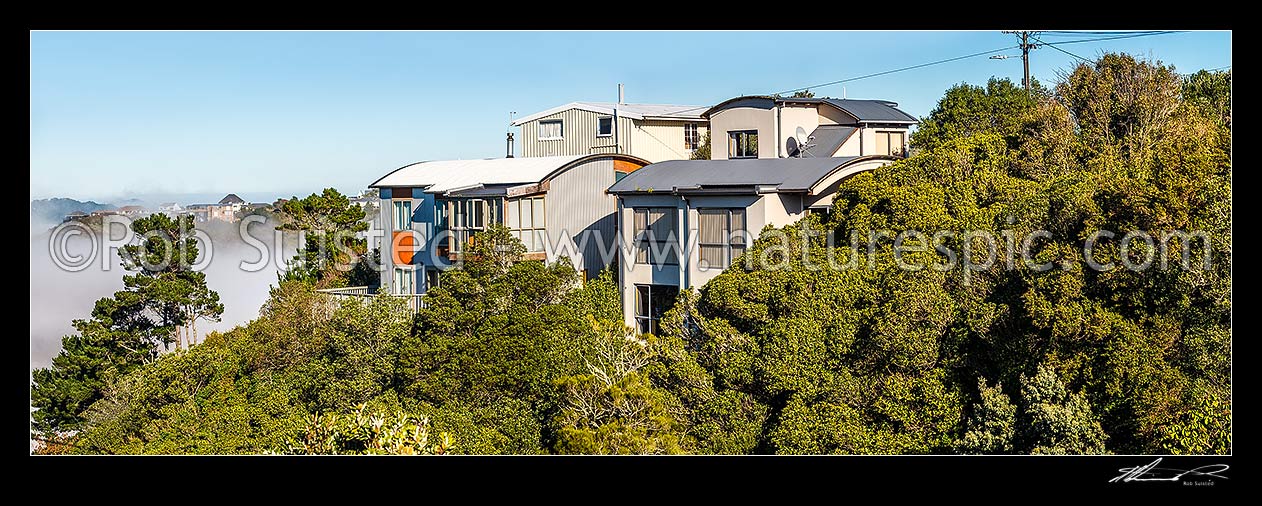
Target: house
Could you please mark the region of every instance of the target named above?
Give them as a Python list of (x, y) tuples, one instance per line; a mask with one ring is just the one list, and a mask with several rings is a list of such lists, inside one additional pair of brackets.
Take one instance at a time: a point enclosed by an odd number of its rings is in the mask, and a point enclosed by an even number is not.
[(78, 221), (89, 216), (88, 214), (81, 211), (73, 211), (64, 217), (63, 222)]
[(567, 155), (563, 156), (417, 162), (392, 171), (369, 186), (379, 190), (380, 218), (388, 243), (382, 250), (382, 287), (393, 294), (422, 294), (437, 284), (439, 271), (451, 268), (476, 234), (491, 224), (505, 224), (526, 246), (526, 259), (554, 261), (567, 256), (578, 269), (592, 276), (618, 257), (614, 249), (617, 232), (615, 228), (616, 197), (605, 192), (611, 184), (649, 163), (641, 158), (619, 154)]
[(123, 206), (117, 209), (117, 213), (125, 216), (134, 217), (139, 216), (145, 214), (145, 209), (143, 206), (135, 205), (126, 205), (128, 206)]
[(707, 123), (701, 116), (705, 106), (595, 102), (573, 102), (517, 119), (511, 125), (521, 127), (522, 157), (528, 157), (588, 155), (598, 153), (622, 153), (653, 162), (675, 159), (688, 159), (699, 146), (707, 130)]
[(626, 323), (642, 333), (656, 332), (658, 319), (669, 307), (680, 290), (700, 287), (723, 271), (751, 245), (765, 225), (784, 226), (800, 219), (808, 213), (828, 210), (841, 182), (854, 174), (873, 169), (900, 159), (894, 155), (875, 155), (817, 158), (761, 158), (718, 160), (680, 160), (655, 163), (634, 171), (612, 185), (606, 192), (617, 197), (617, 226), (620, 235), (619, 284)]
[(212, 220), (234, 223), (238, 221), (243, 211), (253, 207), (266, 206), (266, 204), (249, 204), (241, 198), (235, 194), (228, 194), (216, 204), (191, 204), (185, 209), (195, 217), (195, 222), (206, 222)]
[(208, 220), (217, 220), (227, 222), (236, 222), (236, 212), (238, 207), (234, 205), (223, 205), (210, 205), (206, 207)]
[(184, 214), (189, 214), (193, 216), (196, 223), (203, 223), (209, 221), (210, 212), (210, 208), (217, 206), (214, 204), (191, 204), (185, 207)]
[(171, 202), (173, 203), (164, 203), (159, 206), (158, 209), (161, 212), (169, 214), (177, 214), (183, 210), (183, 207), (177, 203)]
[(194, 221), (198, 223), (204, 223), (208, 221), (209, 217), (209, 208), (214, 205), (210, 204), (192, 204), (187, 206), (182, 214), (192, 215), (194, 217)]
[(873, 155), (906, 156), (909, 127), (919, 122), (916, 118), (897, 108), (897, 103), (888, 101), (824, 98), (794, 98), (767, 96), (741, 96), (719, 103), (702, 114), (713, 130), (710, 159), (868, 156)]

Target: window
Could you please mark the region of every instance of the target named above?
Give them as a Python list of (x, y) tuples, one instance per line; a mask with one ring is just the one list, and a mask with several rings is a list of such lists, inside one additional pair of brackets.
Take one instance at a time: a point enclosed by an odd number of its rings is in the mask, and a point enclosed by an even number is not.
[(678, 251), (676, 242), (678, 238), (675, 224), (676, 208), (639, 208), (633, 210), (634, 214), (633, 238), (637, 249), (635, 262), (639, 264), (666, 265), (678, 265)]
[(562, 120), (557, 119), (555, 120), (541, 120), (538, 124), (538, 137), (540, 140), (559, 139), (563, 139), (563, 124)]
[(747, 131), (733, 131), (728, 133), (729, 139), (728, 146), (729, 158), (756, 158), (758, 155), (758, 136), (757, 131), (753, 130)]
[(893, 131), (878, 131), (876, 134), (876, 154), (899, 156), (904, 156), (904, 133)]
[(700, 144), (700, 138), (698, 130), (698, 125), (695, 123), (684, 123), (684, 140), (685, 148), (691, 150), (699, 149)]
[(439, 277), (440, 271), (436, 269), (428, 269), (425, 271), (426, 279), (426, 287), (428, 292), (428, 289), (437, 288), (439, 285)]
[(545, 252), (546, 229), (545, 203), (543, 196), (524, 198), (507, 201), (506, 224), (514, 236), (521, 240), (527, 252)]
[(604, 116), (602, 117), (598, 117), (597, 122), (597, 131), (596, 133), (597, 137), (605, 137), (612, 136), (613, 126), (613, 118), (610, 116)]
[(639, 333), (648, 333), (657, 334), (659, 330), (659, 321), (663, 314), (672, 307), (679, 292), (678, 287), (665, 285), (635, 285), (636, 291), (635, 318)]
[(394, 294), (401, 295), (413, 294), (415, 292), (414, 281), (414, 270), (396, 268), (394, 271)]
[(745, 208), (734, 209), (698, 209), (699, 227), (700, 269), (707, 270), (712, 268), (725, 269), (745, 251)]
[(450, 231), (449, 243), (451, 252), (456, 253), (462, 252), (471, 238), (491, 224), (500, 222), (500, 204), (498, 200), (470, 199), (452, 199), (440, 202), (439, 207), (446, 207), (446, 211), (440, 213), (446, 216), (446, 229)]
[(393, 203), (393, 230), (398, 231), (408, 230), (411, 228), (412, 204), (410, 200), (395, 200)]

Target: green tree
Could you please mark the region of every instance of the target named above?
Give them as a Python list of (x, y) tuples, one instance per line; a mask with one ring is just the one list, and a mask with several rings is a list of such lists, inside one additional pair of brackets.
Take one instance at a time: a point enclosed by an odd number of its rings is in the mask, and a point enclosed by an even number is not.
[[(217, 321), (223, 310), (218, 294), (207, 287), (204, 274), (192, 269), (199, 255), (191, 215), (174, 220), (162, 213), (132, 221), (131, 228), (139, 238), (139, 243), (127, 245), (119, 250), (123, 266), (136, 274), (124, 276), (124, 290), (97, 301), (90, 318), (72, 322), (79, 335), (64, 337), (62, 349), (50, 367), (32, 371), (32, 401), (34, 425), (37, 431), (54, 432), (78, 429), (84, 420), (82, 414), (114, 382), (156, 357), (158, 347), (171, 343), (175, 337), (185, 347), (195, 342), (195, 321), (205, 318)], [(187, 328), (189, 333), (175, 334)]]
[(994, 133), (1014, 141), (1021, 134), (1027, 113), (1036, 105), (1038, 95), (1044, 92), (1036, 82), (1032, 93), (1006, 79), (991, 78), (985, 86), (960, 84), (948, 89), (935, 108), (922, 120), (908, 143), (914, 149), (928, 149), (938, 146), (951, 139), (962, 138), (981, 133)]
[[(1123, 55), (1109, 55), (1074, 68), (1053, 89), (1028, 93), (1002, 81), (952, 88), (918, 132), (917, 152), (908, 159), (849, 178), (841, 186), (828, 222), (811, 216), (788, 227), (765, 230), (744, 258), (766, 260), (735, 265), (702, 287), (690, 325), (662, 325), (686, 339), (719, 392), (740, 392), (769, 412), (755, 450), (796, 453), (1041, 452), (1175, 453), (1230, 448), (1230, 221), (1228, 128), (1181, 99), (1178, 75), (1169, 67)], [(851, 250), (848, 242), (883, 230), (947, 231), (941, 246), (959, 254), (968, 231), (1021, 238), (1039, 229), (1053, 233), (1050, 239), (1033, 243), (1031, 260), (1059, 267), (1045, 271), (1004, 267), (1022, 259), (1003, 249), (988, 268), (943, 270), (900, 268), (891, 240), (878, 241), (872, 253)], [(1209, 241), (1174, 237), (1168, 247), (1198, 260), (1208, 253), (1209, 267), (1091, 270), (1082, 257), (1084, 240), (1099, 230), (1146, 232), (1159, 239), (1172, 231), (1200, 231)], [(980, 402), (966, 419), (962, 397), (980, 377), (1023, 388), (1018, 402), (1005, 401), (998, 390), (982, 387)], [(948, 256), (931, 249), (902, 255), (903, 263), (947, 266)], [(1116, 241), (1094, 251), (1098, 262), (1121, 262)], [(831, 258), (842, 264), (858, 259), (851, 269), (821, 269)]]
[(1013, 445), (1016, 420), (1016, 408), (999, 385), (988, 387), (984, 380), (979, 379), (978, 386), (980, 394), (980, 402), (975, 403), (967, 421), (966, 431), (963, 437), (957, 444), (957, 450), (963, 453), (996, 454), (1014, 453)]
[(1068, 391), (1050, 367), (1040, 366), (1033, 377), (1022, 377), (1022, 398), (1024, 405), (1022, 416), (1023, 433), (1020, 437), (1033, 454), (1106, 454), (1104, 443), (1105, 435), (1091, 411), (1091, 407), (1083, 395)]
[(562, 391), (562, 401), (556, 422), (559, 427), (556, 446), (559, 453), (605, 454), (666, 454), (681, 453), (684, 444), (680, 425), (673, 415), (673, 397), (655, 387), (642, 370), (654, 360), (656, 352), (652, 336), (638, 337), (619, 322), (601, 322), (591, 319), (593, 342), (584, 358), (585, 373), (560, 378), (556, 383)]
[(1182, 99), (1191, 104), (1209, 117), (1217, 120), (1230, 129), (1231, 97), (1231, 71), (1213, 71), (1201, 70), (1193, 74), (1184, 77), (1181, 88)]
[(437, 434), (431, 442), (429, 417), (410, 415), (400, 411), (391, 412), (371, 411), (362, 403), (352, 412), (312, 416), (298, 441), (292, 443), (287, 453), (302, 455), (362, 455), (366, 454), (403, 455), (442, 455), (450, 452), (452, 445), (450, 436), (446, 433)]
[(707, 130), (697, 149), (692, 152), (690, 156), (690, 160), (707, 160), (711, 159), (711, 133)]
[(168, 341), (173, 331), (178, 345), (185, 348), (197, 343), (196, 322), (202, 319), (218, 321), (224, 309), (217, 293), (207, 287), (205, 274), (192, 269), (199, 255), (192, 216), (186, 215), (173, 219), (165, 214), (159, 213), (134, 220), (130, 226), (139, 237), (139, 244), (124, 245), (119, 251), (125, 268), (138, 273), (124, 278), (125, 290), (139, 293), (144, 300), (157, 335), (154, 340)]
[(277, 211), (282, 223), (279, 229), (299, 231), (305, 236), (303, 248), (289, 265), (281, 280), (299, 280), (313, 283), (321, 287), (346, 286), (349, 271), (356, 271), (354, 264), (365, 254), (367, 246), (366, 240), (357, 238), (355, 234), (369, 229), (364, 209), (333, 188), (326, 188), (320, 193), (310, 195), (301, 199), (294, 197), (282, 203)]

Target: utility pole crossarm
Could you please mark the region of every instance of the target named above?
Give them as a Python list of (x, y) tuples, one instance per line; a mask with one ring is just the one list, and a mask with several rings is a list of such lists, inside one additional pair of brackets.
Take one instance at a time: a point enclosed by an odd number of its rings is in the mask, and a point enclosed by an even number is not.
[(1030, 90), (1029, 51), (1032, 49), (1037, 49), (1039, 45), (1030, 43), (1029, 40), (1036, 37), (1037, 31), (1025, 31), (1005, 30), (1000, 33), (1009, 34), (1014, 34), (1020, 36), (1020, 48), (1022, 52), (1023, 68), (1023, 76), (1022, 83), (1027, 92)]

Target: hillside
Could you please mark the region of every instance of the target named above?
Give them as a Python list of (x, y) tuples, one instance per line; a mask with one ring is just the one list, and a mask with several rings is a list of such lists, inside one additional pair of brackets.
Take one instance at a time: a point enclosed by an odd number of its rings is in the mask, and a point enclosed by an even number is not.
[(93, 201), (84, 202), (68, 198), (37, 199), (30, 202), (31, 223), (60, 223), (66, 215), (76, 211), (87, 213), (100, 210), (114, 209), (114, 205), (98, 203)]

